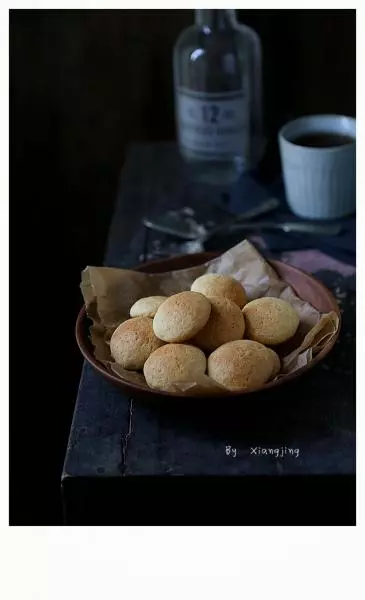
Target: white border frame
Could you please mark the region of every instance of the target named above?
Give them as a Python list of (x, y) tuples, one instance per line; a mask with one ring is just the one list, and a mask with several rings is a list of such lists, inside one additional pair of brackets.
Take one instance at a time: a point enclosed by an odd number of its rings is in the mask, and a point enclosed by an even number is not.
[[(1, 532), (0, 537), (1, 565), (5, 567), (0, 583), (3, 599), (49, 600), (124, 596), (130, 598), (171, 599), (178, 600), (186, 597), (220, 599), (235, 595), (257, 598), (273, 597), (302, 599), (315, 598), (359, 598), (361, 594), (360, 534), (363, 535), (363, 511), (358, 499), (358, 524), (357, 528), (237, 527), (186, 527), (62, 528), (8, 527), (8, 495), (1, 490)], [(8, 129), (8, 7), (2, 5), (0, 23), (2, 92), (1, 97), (2, 141), (1, 180), (3, 187), (0, 204), (0, 250), (2, 280), (8, 281), (8, 139), (5, 133)], [(360, 366), (357, 383), (358, 411), (358, 494), (363, 491), (364, 415), (362, 404), (365, 393), (361, 365), (364, 358), (365, 320), (359, 318), (357, 326), (357, 355)], [(8, 340), (3, 338), (1, 346), (1, 432), (0, 436), (2, 471), (8, 473)], [(358, 168), (358, 306), (365, 306), (364, 274), (362, 266), (365, 262), (363, 226), (365, 222), (364, 193), (364, 169)], [(357, 61), (358, 65), (358, 156), (364, 157), (361, 113), (364, 109), (364, 9), (358, 11)], [(120, 2), (59, 2), (13, 2), (10, 8), (136, 8), (136, 3), (130, 5)], [(283, 8), (356, 8), (355, 3), (307, 1), (303, 3), (285, 2), (256, 2), (237, 3), (235, 7), (244, 9)], [(171, 8), (171, 3), (146, 3), (138, 3), (138, 8)], [(0, 297), (2, 314), (8, 313), (8, 298), (3, 292)], [(200, 1), (198, 7), (221, 8), (221, 3)], [(196, 3), (186, 1), (183, 8), (196, 8)], [(340, 499), (334, 498), (340, 509)]]

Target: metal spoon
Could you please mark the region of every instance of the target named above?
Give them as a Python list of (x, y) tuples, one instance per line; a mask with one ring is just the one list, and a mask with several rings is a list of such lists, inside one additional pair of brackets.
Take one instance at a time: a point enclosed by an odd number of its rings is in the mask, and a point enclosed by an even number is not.
[(334, 223), (317, 223), (312, 221), (274, 222), (249, 222), (256, 218), (277, 208), (280, 203), (276, 198), (269, 198), (267, 201), (248, 211), (225, 220), (222, 224), (207, 230), (204, 226), (196, 223), (191, 217), (187, 219), (183, 219), (178, 211), (173, 211), (172, 213), (153, 220), (146, 218), (143, 219), (143, 224), (150, 229), (162, 233), (171, 235), (181, 239), (195, 241), (200, 243), (202, 247), (207, 240), (218, 235), (236, 233), (242, 231), (279, 230), (289, 233), (292, 232), (333, 236), (338, 235), (342, 230), (341, 224)]

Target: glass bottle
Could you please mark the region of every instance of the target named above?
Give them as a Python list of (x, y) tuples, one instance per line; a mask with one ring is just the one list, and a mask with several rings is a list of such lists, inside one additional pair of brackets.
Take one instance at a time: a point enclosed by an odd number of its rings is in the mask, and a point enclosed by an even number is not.
[(261, 44), (258, 35), (250, 28), (237, 23), (235, 10), (204, 10), (195, 10), (195, 24), (182, 32), (175, 45), (173, 58), (176, 123), (178, 143), (182, 156), (192, 169), (194, 178), (211, 183), (227, 184), (236, 181), (242, 173), (254, 168), (262, 157), (263, 145), (262, 129), (261, 54)]

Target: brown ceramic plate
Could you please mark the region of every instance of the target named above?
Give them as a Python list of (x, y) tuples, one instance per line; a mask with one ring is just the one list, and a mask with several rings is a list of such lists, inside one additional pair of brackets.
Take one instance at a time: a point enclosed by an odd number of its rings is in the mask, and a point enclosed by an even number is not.
[[(280, 386), (299, 377), (323, 360), (333, 347), (338, 337), (341, 324), (341, 314), (335, 298), (323, 284), (312, 276), (288, 264), (273, 260), (269, 262), (276, 271), (281, 279), (290, 285), (299, 297), (308, 302), (322, 313), (333, 311), (338, 314), (340, 321), (337, 333), (331, 340), (315, 357), (309, 364), (284, 377), (269, 383), (259, 390), (248, 392), (227, 392), (224, 398), (246, 395)], [(89, 329), (90, 323), (84, 307), (79, 312), (76, 324), (76, 339), (81, 352), (86, 360), (103, 376), (109, 381), (118, 386), (130, 397), (138, 397), (146, 399), (158, 396), (165, 396), (177, 398), (183, 398), (184, 396), (144, 388), (132, 382), (121, 379), (111, 372), (101, 363), (94, 358), (92, 345), (89, 339)], [(219, 252), (184, 255), (146, 263), (140, 265), (134, 270), (153, 273), (158, 273), (187, 268), (205, 263), (219, 255)]]

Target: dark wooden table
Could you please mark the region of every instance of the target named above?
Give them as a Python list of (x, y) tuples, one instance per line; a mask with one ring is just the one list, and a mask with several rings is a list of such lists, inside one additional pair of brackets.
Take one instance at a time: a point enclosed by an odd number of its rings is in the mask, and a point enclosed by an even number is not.
[[(62, 478), (62, 491), (66, 524), (218, 523), (247, 524), (283, 523), (304, 524), (350, 524), (354, 522), (355, 488), (355, 278), (330, 269), (313, 270), (334, 291), (343, 307), (343, 330), (338, 344), (325, 362), (297, 383), (256, 399), (227, 403), (218, 401), (183, 407), (167, 402), (151, 406), (123, 396), (120, 391), (105, 381), (86, 364), (83, 369)], [(144, 144), (131, 147), (122, 175), (105, 258), (105, 266), (132, 267), (148, 256), (171, 251), (166, 237), (148, 234), (141, 224), (142, 216), (184, 206), (206, 206), (215, 194), (225, 201), (226, 191), (188, 183), (186, 172), (172, 144)], [(340, 506), (337, 499), (338, 493), (345, 493)], [(272, 448), (279, 456), (265, 454)]]

